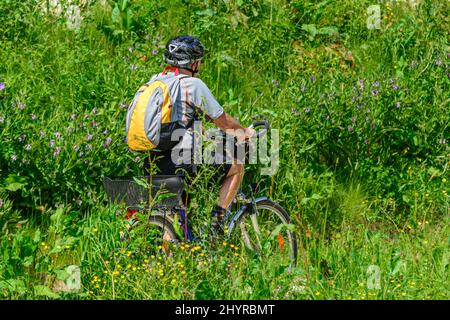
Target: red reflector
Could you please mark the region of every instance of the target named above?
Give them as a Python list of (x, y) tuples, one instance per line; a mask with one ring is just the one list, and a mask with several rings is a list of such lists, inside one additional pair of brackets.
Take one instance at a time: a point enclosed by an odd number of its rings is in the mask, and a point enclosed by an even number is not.
[(126, 216), (125, 214), (125, 219), (127, 219), (127, 220), (133, 217), (137, 219), (137, 215), (135, 214), (139, 211), (136, 209), (127, 209)]
[(280, 234), (279, 233), (277, 237), (279, 249), (281, 251), (283, 248), (284, 244), (284, 240), (282, 235)]

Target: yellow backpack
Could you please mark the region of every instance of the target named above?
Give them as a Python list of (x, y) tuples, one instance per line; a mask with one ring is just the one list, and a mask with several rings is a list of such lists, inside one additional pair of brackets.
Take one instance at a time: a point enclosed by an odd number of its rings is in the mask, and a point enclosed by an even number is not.
[[(178, 141), (171, 141), (171, 135), (174, 130), (180, 127), (179, 121), (172, 121), (172, 103), (168, 86), (161, 78), (147, 83), (138, 90), (134, 97), (133, 101), (128, 110), (126, 120), (127, 142), (130, 149), (134, 151), (149, 151), (156, 148), (163, 151), (172, 148)], [(177, 71), (174, 75), (178, 75)]]

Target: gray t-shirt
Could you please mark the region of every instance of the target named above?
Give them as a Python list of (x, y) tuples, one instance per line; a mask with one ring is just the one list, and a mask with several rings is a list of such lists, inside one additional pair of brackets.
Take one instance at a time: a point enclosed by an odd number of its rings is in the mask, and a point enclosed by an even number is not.
[[(168, 85), (172, 102), (173, 108), (171, 117), (171, 121), (181, 121), (186, 127), (192, 127), (192, 122), (196, 119), (196, 115), (200, 112), (205, 114), (212, 119), (216, 119), (224, 113), (223, 109), (207, 86), (201, 79), (181, 74), (177, 76), (172, 72), (169, 72), (164, 75), (161, 73), (154, 75), (149, 82), (157, 80), (163, 80)], [(193, 150), (193, 132), (191, 128), (183, 135), (183, 138), (173, 149)]]

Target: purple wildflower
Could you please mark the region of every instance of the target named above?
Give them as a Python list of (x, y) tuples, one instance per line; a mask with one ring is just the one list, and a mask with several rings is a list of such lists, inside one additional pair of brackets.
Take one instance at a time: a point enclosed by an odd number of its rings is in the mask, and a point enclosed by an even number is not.
[(354, 123), (356, 122), (356, 118), (352, 117), (354, 118), (351, 118), (351, 122)]
[(80, 158), (84, 156), (84, 152), (82, 151), (80, 151), (78, 155)]
[(109, 136), (105, 141), (103, 146), (106, 148), (111, 144), (112, 140)]
[(159, 52), (158, 49), (154, 49), (153, 51), (152, 49), (152, 55), (156, 56), (158, 53)]
[(74, 114), (73, 113), (70, 117), (70, 118), (73, 122), (76, 118), (76, 115)]
[(86, 150), (92, 150), (92, 145), (91, 144), (87, 144), (86, 146)]
[(26, 139), (26, 135), (23, 135), (19, 136), (19, 142), (24, 142)]
[(299, 114), (298, 110), (296, 108), (292, 108), (291, 111), (294, 115), (298, 116)]
[(141, 159), (138, 155), (134, 160), (135, 162), (139, 162)]
[(108, 128), (105, 128), (105, 130), (103, 132), (104, 135), (107, 135), (109, 133)]
[(348, 127), (348, 131), (351, 132), (353, 132), (353, 128), (350, 124)]
[(273, 79), (272, 81), (272, 85), (276, 87), (280, 86), (279, 85), (279, 82), (277, 80)]
[(17, 157), (15, 154), (11, 156), (11, 160), (14, 161), (18, 160), (17, 159)]
[(368, 145), (366, 144), (368, 144), (368, 140), (366, 138), (364, 141), (364, 144)]
[(21, 102), (18, 102), (18, 106), (21, 110), (25, 110), (24, 109), (26, 106), (26, 104)]
[(26, 150), (29, 151), (30, 151), (32, 147), (31, 146), (30, 144), (27, 144), (25, 147)]
[(94, 107), (92, 111), (93, 115), (96, 115), (97, 113), (97, 108)]
[(307, 113), (308, 113), (312, 110), (309, 108), (304, 108), (304, 112)]
[(392, 87), (392, 89), (395, 91), (399, 89), (397, 88), (399, 88), (397, 84), (393, 84)]
[(5, 83), (1, 82), (3, 83), (0, 83), (0, 91), (4, 90), (6, 86)]
[(4, 122), (4, 118), (2, 117), (0, 117), (0, 124), (3, 124)]
[(77, 145), (73, 146), (73, 149), (76, 151), (80, 150), (79, 149), (79, 147), (80, 146)]
[(130, 66), (131, 70), (134, 71), (138, 69), (138, 66), (134, 64)]
[(43, 137), (45, 136), (45, 133), (41, 130), (40, 129), (39, 134), (42, 138)]
[(148, 42), (151, 38), (148, 34), (145, 38)]
[(126, 109), (130, 106), (126, 103), (121, 103), (120, 106), (120, 108), (125, 109)]
[(377, 90), (373, 90), (372, 93), (373, 96), (377, 96), (379, 92)]
[(133, 48), (131, 47), (129, 47), (128, 50), (131, 54), (133, 52)]
[(84, 119), (88, 119), (89, 118), (89, 114), (85, 114), (84, 117)]
[(50, 148), (53, 148), (55, 144), (55, 141), (54, 140), (50, 140), (49, 144)]
[(55, 157), (59, 155), (61, 151), (61, 148), (59, 147), (57, 147), (54, 152), (53, 155), (53, 157)]
[(442, 61), (440, 59), (436, 59), (435, 62), (436, 66), (442, 66)]
[(88, 133), (87, 137), (87, 141), (91, 141), (93, 139), (93, 135)]
[(362, 107), (362, 105), (357, 105), (357, 109), (361, 109)]
[(92, 128), (98, 127), (98, 126), (97, 122), (93, 121), (94, 122), (90, 122), (92, 123), (90, 124)]
[(31, 117), (32, 120), (36, 120), (37, 118), (38, 117), (34, 114), (32, 114)]
[(372, 123), (371, 128), (374, 129), (375, 129), (376, 126), (375, 123)]
[(310, 76), (312, 77), (310, 78), (312, 82), (315, 82), (316, 81), (316, 77), (313, 75), (314, 76)]
[(401, 104), (400, 102), (396, 102), (396, 108), (400, 108)]
[(365, 88), (363, 80), (358, 80), (358, 84), (359, 84), (361, 92), (362, 91), (364, 91), (364, 87)]
[(373, 88), (374, 87), (378, 88), (380, 85), (379, 81), (375, 81), (373, 84)]
[(55, 132), (54, 134), (57, 139), (60, 139), (61, 137), (61, 133), (59, 132)]

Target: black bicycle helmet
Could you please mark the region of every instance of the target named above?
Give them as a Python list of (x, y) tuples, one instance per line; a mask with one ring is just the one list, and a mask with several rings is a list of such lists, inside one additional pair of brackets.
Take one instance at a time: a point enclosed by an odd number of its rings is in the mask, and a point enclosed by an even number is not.
[(176, 67), (189, 69), (191, 64), (205, 55), (208, 51), (204, 47), (200, 41), (196, 38), (192, 36), (179, 36), (172, 39), (167, 43), (165, 52), (163, 56), (166, 63)]

